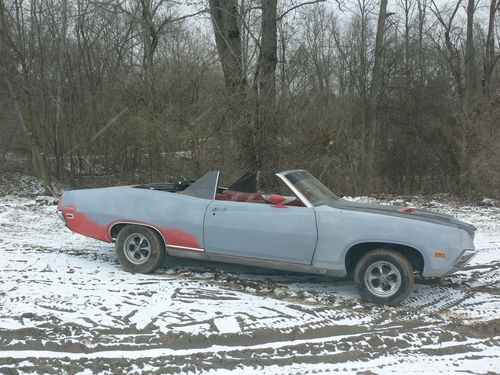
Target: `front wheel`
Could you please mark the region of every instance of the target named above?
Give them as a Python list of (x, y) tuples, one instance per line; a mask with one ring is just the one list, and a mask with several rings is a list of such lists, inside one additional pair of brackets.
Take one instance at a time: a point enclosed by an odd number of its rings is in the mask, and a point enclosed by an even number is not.
[(397, 305), (407, 297), (412, 289), (414, 280), (413, 269), (408, 259), (396, 251), (387, 249), (378, 249), (366, 253), (358, 262), (354, 271), (354, 280), (355, 286), (361, 296), (364, 300), (378, 304)]
[(135, 225), (127, 225), (118, 234), (115, 245), (115, 251), (119, 262), (123, 269), (130, 272), (139, 273), (149, 273), (153, 272), (161, 266), (165, 258), (165, 248), (162, 241), (157, 234), (147, 227)]

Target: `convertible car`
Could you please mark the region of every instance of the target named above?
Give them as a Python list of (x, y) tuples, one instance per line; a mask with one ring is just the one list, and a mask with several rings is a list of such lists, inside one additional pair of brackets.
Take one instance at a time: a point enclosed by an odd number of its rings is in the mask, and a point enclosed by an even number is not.
[(396, 305), (408, 296), (412, 288), (415, 274), (428, 278), (440, 277), (453, 273), (468, 263), (475, 254), (473, 242), (475, 228), (450, 216), (406, 207), (355, 203), (339, 198), (306, 170), (292, 170), (275, 174), (282, 187), (273, 192), (258, 192), (257, 175), (249, 172), (227, 188), (219, 186), (219, 171), (210, 171), (195, 181), (186, 182), (183, 186), (158, 184), (66, 191), (58, 203), (58, 213), (70, 230), (105, 242), (114, 242), (118, 261), (125, 270), (140, 273), (150, 273), (161, 267), (166, 256), (173, 256), (239, 264), (338, 277), (352, 276), (356, 288), (364, 300), (379, 304)]

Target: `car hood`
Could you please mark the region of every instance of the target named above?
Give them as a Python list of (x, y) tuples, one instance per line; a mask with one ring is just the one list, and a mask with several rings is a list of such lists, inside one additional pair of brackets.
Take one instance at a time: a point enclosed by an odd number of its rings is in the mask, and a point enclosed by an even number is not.
[(419, 209), (409, 209), (404, 207), (378, 204), (359, 203), (345, 200), (346, 199), (339, 199), (329, 203), (328, 205), (338, 209), (358, 211), (383, 215), (394, 216), (415, 220), (423, 221), (450, 226), (457, 227), (466, 231), (473, 237), (476, 228), (472, 225), (456, 219), (450, 215), (437, 213)]

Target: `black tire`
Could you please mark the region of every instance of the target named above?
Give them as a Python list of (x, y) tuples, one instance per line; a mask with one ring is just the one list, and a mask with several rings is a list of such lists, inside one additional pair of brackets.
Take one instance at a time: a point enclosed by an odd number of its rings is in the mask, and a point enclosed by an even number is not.
[(391, 306), (397, 305), (407, 297), (412, 290), (414, 281), (413, 269), (408, 259), (396, 251), (388, 249), (376, 249), (365, 254), (357, 263), (354, 272), (354, 282), (355, 286), (363, 300), (378, 304), (383, 304)]
[(166, 254), (165, 247), (162, 240), (157, 233), (145, 226), (133, 225), (126, 225), (118, 234), (115, 244), (115, 250), (117, 258), (120, 264), (125, 271), (136, 273), (151, 273), (157, 270), (163, 264)]

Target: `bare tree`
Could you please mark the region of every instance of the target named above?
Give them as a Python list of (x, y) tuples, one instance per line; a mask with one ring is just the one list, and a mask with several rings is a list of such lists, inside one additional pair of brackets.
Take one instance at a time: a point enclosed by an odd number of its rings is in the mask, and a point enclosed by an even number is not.
[(495, 53), (495, 14), (500, 11), (500, 2), (497, 0), (491, 0), (490, 2), (487, 34), (485, 42), (485, 55), (483, 67), (483, 74), (482, 83), (484, 88), (484, 92), (486, 96), (491, 95), (491, 81), (494, 68), (496, 64), (500, 58), (500, 53)]
[(468, 0), (466, 12), (467, 12), (466, 40), (465, 61), (464, 88), (465, 86), (465, 103), (466, 109), (470, 110), (475, 93), (476, 86), (475, 61), (474, 36), (473, 37), (475, 5), (475, 0)]
[[(14, 106), (14, 110), (18, 125), (22, 128), (29, 146), (31, 154), (31, 166), (35, 175), (42, 179), (47, 194), (50, 194), (52, 190), (52, 180), (45, 153), (35, 131), (33, 122), (34, 118), (33, 109), (33, 95), (29, 63), (26, 54), (29, 52), (30, 46), (25, 44), (27, 39), (24, 33), (24, 22), (23, 3), (17, 0), (14, 1), (15, 29), (21, 37), (20, 44), (16, 45), (9, 30), (9, 21), (6, 16), (6, 9), (4, 1), (0, 0), (0, 55), (3, 61), (0, 72), (6, 84), (10, 98)], [(24, 97), (22, 100), (10, 78), (15, 70), (15, 65), (19, 65), (21, 69), (22, 79), (21, 85)]]
[(372, 75), (370, 89), (370, 127), (368, 131), (369, 135), (368, 148), (367, 165), (366, 172), (369, 179), (374, 175), (374, 164), (378, 127), (377, 111), (380, 98), (382, 94), (383, 57), (384, 41), (387, 13), (387, 6), (388, 0), (381, 0), (380, 2), (377, 26), (374, 53)]
[(220, 60), (224, 74), (224, 79), (226, 87), (230, 95), (242, 89), (245, 84), (245, 79), (242, 73), (241, 32), (240, 34), (241, 24), (237, 0), (209, 0), (210, 9), (214, 31), (215, 39)]
[(429, 193), (438, 191), (498, 193), (498, 101), (497, 0), (489, 0), (488, 22), (480, 22), (473, 1), (435, 2), (431, 0), (349, 0), (326, 6), (319, 0), (210, 0), (208, 4), (213, 30), (208, 30), (190, 17), (206, 12), (203, 8), (188, 14), (177, 0), (104, 1), (86, 0), (1, 0), (0, 19), (0, 149), (4, 165), (18, 159), (27, 161), (34, 173), (42, 177), (49, 188), (52, 176), (78, 186), (166, 179), (198, 175), (207, 169), (222, 169), (229, 179), (242, 170), (262, 170), (263, 186), (271, 190), (271, 173), (278, 169), (308, 168), (341, 193), (355, 194), (377, 192)]

